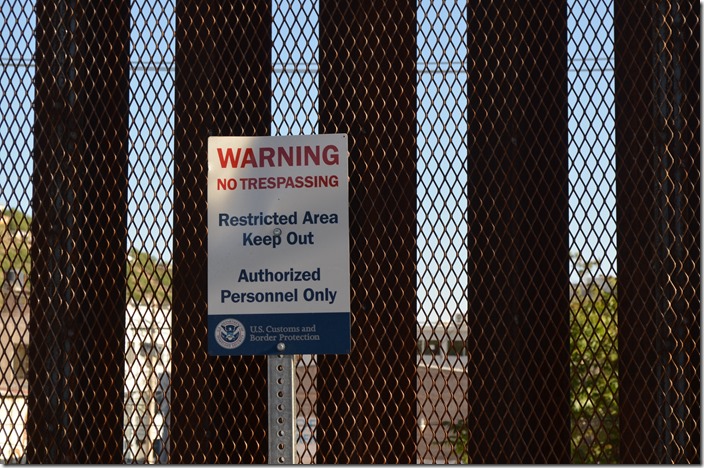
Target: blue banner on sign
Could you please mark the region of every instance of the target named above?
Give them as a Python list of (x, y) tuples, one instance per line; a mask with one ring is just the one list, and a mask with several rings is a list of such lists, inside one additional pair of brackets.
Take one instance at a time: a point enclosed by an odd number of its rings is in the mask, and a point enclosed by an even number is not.
[(230, 355), (315, 354), (346, 354), (350, 352), (350, 315), (346, 313), (306, 313), (302, 314), (256, 314), (208, 315), (208, 354), (217, 356)]

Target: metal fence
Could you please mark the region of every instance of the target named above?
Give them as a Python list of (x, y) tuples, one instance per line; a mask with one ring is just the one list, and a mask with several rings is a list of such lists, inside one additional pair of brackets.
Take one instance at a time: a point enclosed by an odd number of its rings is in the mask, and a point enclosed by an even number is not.
[(208, 135), (348, 134), (352, 348), (351, 354), (296, 357), (297, 463), (701, 462), (700, 290), (700, 5), (680, 0), (392, 1), (234, 1), (116, 0), (105, 2), (7, 0), (0, 10), (0, 209), (0, 283), (0, 446), (3, 463), (267, 463), (267, 357), (212, 357), (207, 355), (207, 156)]

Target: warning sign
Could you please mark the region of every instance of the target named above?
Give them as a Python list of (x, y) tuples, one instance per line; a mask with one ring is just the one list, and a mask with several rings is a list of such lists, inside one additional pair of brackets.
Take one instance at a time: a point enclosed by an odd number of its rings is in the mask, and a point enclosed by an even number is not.
[(266, 137), (210, 137), (208, 141), (208, 345), (210, 355), (317, 354), (344, 354), (350, 351), (350, 303), (347, 136), (342, 134), (327, 135)]

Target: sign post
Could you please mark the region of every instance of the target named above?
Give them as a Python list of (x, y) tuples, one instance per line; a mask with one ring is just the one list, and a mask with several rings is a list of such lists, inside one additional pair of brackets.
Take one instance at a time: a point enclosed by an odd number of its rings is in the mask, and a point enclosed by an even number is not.
[(307, 136), (245, 137), (216, 136), (208, 138), (208, 353), (217, 356), (248, 355), (268, 355), (269, 415), (269, 461), (292, 464), (294, 451), (293, 354), (345, 354), (350, 352), (350, 302), (347, 135), (341, 134)]
[(296, 437), (294, 421), (295, 419), (294, 356), (281, 355), (277, 356), (272, 355), (267, 357), (268, 369), (268, 445), (269, 463), (291, 465), (295, 463)]

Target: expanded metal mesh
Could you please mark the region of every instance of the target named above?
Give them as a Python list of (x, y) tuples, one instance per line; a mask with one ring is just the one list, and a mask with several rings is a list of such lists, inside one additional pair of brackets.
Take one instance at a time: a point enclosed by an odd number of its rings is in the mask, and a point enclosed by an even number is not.
[(2, 463), (267, 463), (267, 358), (207, 356), (206, 144), (210, 135), (281, 135), (344, 133), (349, 136), (352, 352), (347, 356), (296, 356), (296, 462), (301, 463), (428, 463), (487, 462), (630, 463), (700, 462), (700, 253), (700, 13), (698, 4), (674, 0), (641, 3), (620, 0), (468, 1), (363, 1), (185, 2), (146, 0), (100, 2), (8, 0), (0, 9), (0, 212), (0, 421)]

